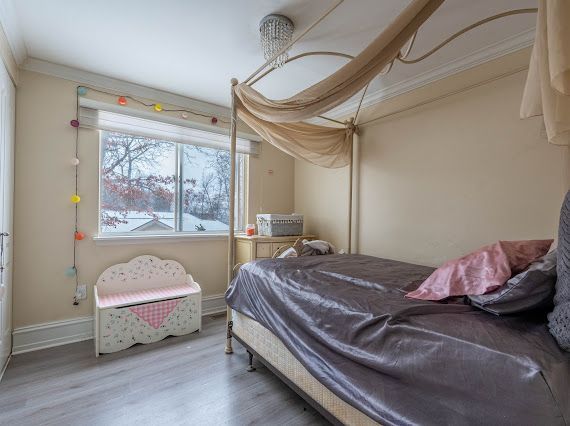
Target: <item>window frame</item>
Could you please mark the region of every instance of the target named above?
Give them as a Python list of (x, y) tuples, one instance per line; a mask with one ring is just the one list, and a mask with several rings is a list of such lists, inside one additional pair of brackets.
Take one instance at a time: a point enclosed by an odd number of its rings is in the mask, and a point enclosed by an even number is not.
[[(181, 229), (183, 217), (180, 213), (183, 202), (183, 182), (181, 178), (183, 162), (182, 152), (185, 145), (193, 145), (164, 140), (174, 145), (175, 151), (175, 177), (174, 188), (175, 192), (174, 215), (174, 229), (170, 231), (139, 231), (117, 232), (102, 232), (101, 215), (101, 203), (103, 176), (101, 172), (103, 157), (103, 130), (98, 130), (99, 155), (98, 164), (97, 232), (93, 238), (96, 243), (104, 245), (119, 242), (129, 244), (135, 244), (157, 242), (168, 242), (185, 240), (194, 238), (199, 239), (227, 239), (229, 235), (229, 230), (219, 231), (185, 231)], [(237, 234), (245, 232), (248, 204), (248, 185), (247, 181), (249, 173), (249, 155), (242, 153), (236, 153), (236, 220), (233, 231)], [(134, 133), (128, 133), (129, 135), (138, 136)]]

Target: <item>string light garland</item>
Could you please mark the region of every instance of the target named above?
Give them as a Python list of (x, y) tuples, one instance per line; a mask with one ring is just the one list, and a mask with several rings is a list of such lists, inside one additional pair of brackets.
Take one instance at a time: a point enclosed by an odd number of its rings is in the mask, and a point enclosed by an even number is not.
[(217, 125), (218, 122), (229, 124), (230, 122), (229, 118), (221, 118), (188, 109), (172, 109), (164, 108), (162, 104), (157, 102), (153, 103), (147, 103), (137, 98), (127, 95), (121, 95), (114, 93), (81, 85), (76, 87), (76, 107), (75, 118), (68, 123), (75, 129), (75, 155), (71, 158), (70, 163), (75, 169), (75, 193), (70, 196), (70, 201), (74, 206), (75, 209), (73, 249), (73, 264), (64, 271), (66, 276), (75, 278), (75, 292), (73, 300), (73, 305), (78, 305), (79, 301), (76, 296), (79, 283), (79, 272), (77, 266), (77, 243), (85, 239), (85, 234), (78, 229), (78, 208), (82, 198), (78, 195), (79, 173), (79, 131), (80, 123), (79, 119), (80, 107), (80, 97), (84, 97), (90, 91), (116, 97), (117, 105), (126, 106), (130, 101), (148, 108), (152, 108), (156, 113), (180, 113), (181, 119), (187, 119), (192, 115), (209, 119), (212, 125)]
[[(126, 106), (129, 100), (145, 107), (151, 108), (156, 112), (175, 112), (180, 113), (180, 117), (184, 119), (188, 119), (190, 115), (206, 118), (210, 119), (211, 124), (215, 125), (219, 122), (230, 124), (229, 117), (223, 118), (202, 113), (194, 110), (182, 108), (171, 109), (165, 108), (162, 104), (157, 102), (149, 103), (143, 101), (135, 97), (128, 95), (123, 95), (108, 91), (85, 86), (78, 86), (77, 91), (77, 95), (81, 97), (86, 96), (89, 91), (111, 96), (117, 97), (117, 103), (122, 106)], [(77, 122), (77, 126), (79, 126), (79, 120), (73, 120)], [(72, 126), (76, 127), (73, 123)]]

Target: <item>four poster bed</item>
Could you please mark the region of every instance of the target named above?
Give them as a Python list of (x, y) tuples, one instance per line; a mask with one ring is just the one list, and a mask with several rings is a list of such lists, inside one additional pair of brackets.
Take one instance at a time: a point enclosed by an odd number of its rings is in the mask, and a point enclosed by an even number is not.
[[(257, 261), (242, 266), (234, 279), (234, 216), (230, 213), (228, 261), (228, 331), (225, 353), (232, 353), (232, 337), (244, 345), (252, 357), (254, 355), (333, 423), (350, 424), (568, 424), (570, 420), (570, 356), (557, 346), (540, 315), (496, 317), (452, 299), (444, 303), (405, 299), (403, 294), (414, 289), (433, 272), (432, 268), (360, 255), (333, 255)], [(415, 0), (357, 57), (340, 53), (351, 61), (329, 77), (289, 99), (278, 101), (267, 99), (250, 86), (272, 70), (260, 74), (272, 60), (295, 43), (336, 8), (340, 1), (241, 84), (232, 78), (230, 212), (234, 212), (236, 124), (238, 117), (266, 140), (291, 155), (326, 168), (350, 166), (349, 231), (349, 253), (351, 248), (353, 147), (358, 123), (358, 112), (340, 128), (303, 123), (332, 109), (366, 88), (375, 76), (389, 71), (395, 60), (412, 63), (407, 57), (418, 29), (445, 0)], [(568, 31), (562, 23), (570, 18), (570, 10), (563, 0), (552, 1), (558, 13), (546, 13), (546, 1), (539, 1), (537, 35), (521, 112), (521, 116), (544, 115), (549, 142), (568, 143), (570, 101), (557, 94), (570, 95), (570, 72), (556, 73), (567, 68), (570, 56), (548, 61), (548, 51), (568, 52)], [(473, 27), (503, 16), (537, 11), (528, 8), (490, 17), (452, 36), (433, 51)], [(548, 75), (554, 76), (549, 84), (545, 84)], [(329, 51), (313, 54), (337, 54)]]

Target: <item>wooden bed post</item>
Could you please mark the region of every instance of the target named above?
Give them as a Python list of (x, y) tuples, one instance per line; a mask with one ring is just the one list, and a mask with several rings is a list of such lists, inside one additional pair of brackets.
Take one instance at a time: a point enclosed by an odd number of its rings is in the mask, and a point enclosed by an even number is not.
[[(228, 272), (227, 277), (229, 286), (233, 278), (234, 254), (235, 247), (234, 240), (235, 199), (235, 184), (236, 162), (236, 149), (237, 115), (235, 96), (235, 87), (238, 83), (238, 79), (231, 78), (231, 112), (230, 135), (230, 181), (229, 218), (228, 258)], [(225, 353), (229, 354), (233, 353), (231, 332), (232, 322), (232, 313), (231, 308), (227, 305), (227, 336), (225, 348)]]

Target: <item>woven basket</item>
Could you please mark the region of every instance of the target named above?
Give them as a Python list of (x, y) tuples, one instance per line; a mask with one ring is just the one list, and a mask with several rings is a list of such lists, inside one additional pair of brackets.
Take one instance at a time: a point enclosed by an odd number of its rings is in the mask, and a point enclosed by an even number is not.
[(257, 220), (258, 234), (264, 236), (299, 236), (303, 234), (303, 215), (259, 214), (258, 213)]

